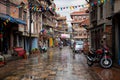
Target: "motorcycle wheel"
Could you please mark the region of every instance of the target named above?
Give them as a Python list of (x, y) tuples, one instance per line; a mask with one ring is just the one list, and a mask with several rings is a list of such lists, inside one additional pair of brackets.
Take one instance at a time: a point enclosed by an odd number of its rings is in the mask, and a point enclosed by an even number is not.
[(100, 61), (100, 63), (101, 67), (106, 68), (106, 69), (111, 67), (113, 63), (111, 58), (102, 58)]
[(93, 62), (91, 62), (91, 61), (87, 59), (87, 63), (89, 67), (90, 65), (90, 68), (93, 64)]

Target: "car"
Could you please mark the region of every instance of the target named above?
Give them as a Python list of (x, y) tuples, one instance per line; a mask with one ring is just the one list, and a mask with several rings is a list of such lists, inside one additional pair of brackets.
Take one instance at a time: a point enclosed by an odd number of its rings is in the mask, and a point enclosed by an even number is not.
[(73, 52), (77, 53), (81, 51), (83, 51), (83, 41), (75, 41), (73, 49)]

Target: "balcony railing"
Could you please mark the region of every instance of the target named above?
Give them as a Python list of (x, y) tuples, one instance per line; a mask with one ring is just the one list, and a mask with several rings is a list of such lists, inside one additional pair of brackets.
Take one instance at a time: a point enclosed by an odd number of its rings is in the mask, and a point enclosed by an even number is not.
[(45, 18), (43, 20), (43, 24), (48, 26), (55, 27), (56, 25), (57, 24), (53, 21), (49, 19)]

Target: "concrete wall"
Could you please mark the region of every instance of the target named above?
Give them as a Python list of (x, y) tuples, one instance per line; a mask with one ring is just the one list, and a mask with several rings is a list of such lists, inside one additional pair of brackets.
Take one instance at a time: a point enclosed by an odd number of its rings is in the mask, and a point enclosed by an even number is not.
[(120, 0), (115, 0), (114, 7), (114, 13), (120, 12)]
[(97, 25), (100, 25), (104, 23), (108, 25), (112, 25), (112, 24), (111, 20), (107, 20), (106, 18), (112, 15), (112, 6), (110, 2), (111, 1), (107, 1), (107, 2), (103, 4), (103, 18), (100, 18), (100, 13), (101, 15), (100, 10), (100, 4), (97, 5), (98, 9), (98, 13), (96, 14), (98, 14), (97, 19)]

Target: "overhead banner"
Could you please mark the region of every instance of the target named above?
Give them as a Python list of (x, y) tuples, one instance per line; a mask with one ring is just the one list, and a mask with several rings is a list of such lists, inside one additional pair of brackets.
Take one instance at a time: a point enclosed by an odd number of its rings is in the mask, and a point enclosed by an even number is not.
[(61, 38), (70, 38), (70, 34), (61, 34)]

